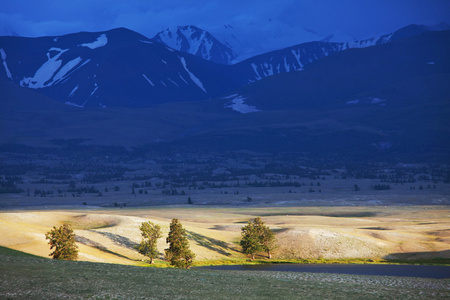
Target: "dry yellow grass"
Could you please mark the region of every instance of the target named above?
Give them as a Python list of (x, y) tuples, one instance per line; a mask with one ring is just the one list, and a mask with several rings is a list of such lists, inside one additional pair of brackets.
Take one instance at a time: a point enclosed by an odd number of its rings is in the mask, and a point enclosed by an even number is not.
[(165, 242), (171, 218), (179, 218), (189, 234), (191, 248), (196, 255), (196, 261), (233, 260), (241, 260), (245, 258), (241, 253), (238, 243), (240, 236), (240, 228), (249, 220), (260, 215), (264, 222), (276, 232), (279, 246), (274, 254), (274, 258), (283, 259), (379, 259), (389, 257), (394, 258), (413, 259), (441, 257), (450, 258), (450, 210), (446, 207), (431, 206), (353, 207), (255, 207), (249, 208), (217, 207), (168, 206), (128, 209), (85, 209), (33, 211), (0, 211), (0, 245), (37, 255), (47, 257), (50, 251), (45, 239), (44, 234), (54, 226), (58, 226), (65, 221), (69, 221), (75, 230), (80, 251), (78, 260), (139, 265), (146, 259), (133, 248), (140, 242), (139, 224), (149, 220), (162, 226), (164, 238), (160, 239), (158, 245), (161, 259), (167, 246)]

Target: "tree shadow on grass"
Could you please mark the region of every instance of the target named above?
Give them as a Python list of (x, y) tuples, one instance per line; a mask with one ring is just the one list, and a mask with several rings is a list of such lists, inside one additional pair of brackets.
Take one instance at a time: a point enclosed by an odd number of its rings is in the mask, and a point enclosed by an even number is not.
[(107, 249), (106, 247), (99, 243), (84, 237), (78, 236), (76, 237), (76, 241), (89, 247), (95, 248), (103, 252), (117, 256), (123, 258), (130, 260), (132, 260), (130, 258), (118, 253), (112, 251)]
[(191, 231), (187, 231), (188, 235), (189, 238), (193, 240), (199, 245), (208, 249), (219, 253), (220, 254), (227, 256), (231, 256), (231, 253), (227, 251), (236, 251), (236, 249), (234, 249), (228, 246), (228, 243), (212, 238), (196, 233)]
[(96, 231), (92, 231), (98, 234), (102, 235), (108, 238), (114, 242), (115, 244), (132, 250), (136, 250), (139, 245), (139, 244), (132, 241), (128, 238), (123, 236), (107, 232)]

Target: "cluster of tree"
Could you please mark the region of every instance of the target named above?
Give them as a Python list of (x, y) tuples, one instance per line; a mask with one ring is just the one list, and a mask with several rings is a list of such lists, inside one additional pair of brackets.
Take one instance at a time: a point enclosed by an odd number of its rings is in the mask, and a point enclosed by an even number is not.
[(270, 181), (256, 181), (256, 180), (252, 182), (248, 181), (245, 182), (245, 185), (251, 187), (300, 187), (303, 185), (299, 182), (289, 181), (285, 181), (283, 182), (278, 180), (276, 181), (268, 180)]
[(373, 184), (373, 189), (378, 190), (387, 190), (391, 189), (390, 185), (386, 184), (375, 184), (374, 186)]
[(71, 182), (67, 191), (68, 192), (76, 193), (80, 194), (85, 193), (100, 193), (100, 191), (92, 185), (93, 186), (76, 187), (74, 182)]
[(101, 170), (97, 172), (88, 173), (84, 175), (84, 178), (80, 181), (83, 183), (98, 183), (111, 181), (116, 180), (120, 180), (122, 179), (126, 169), (117, 167), (114, 168), (110, 170)]
[(50, 190), (44, 191), (46, 190), (34, 189), (34, 197), (40, 196), (41, 197), (46, 197), (48, 195), (53, 195), (54, 193), (54, 192)]
[[(186, 232), (178, 219), (173, 219), (170, 225), (170, 231), (166, 241), (169, 245), (169, 248), (165, 249), (165, 258), (174, 266), (180, 268), (188, 268), (192, 265), (195, 254), (190, 250)], [(78, 248), (75, 242), (75, 235), (69, 223), (65, 223), (57, 229), (54, 225), (53, 229), (46, 233), (45, 236), (48, 241), (50, 248), (55, 250), (50, 255), (53, 259), (64, 260), (76, 260), (78, 256)], [(162, 237), (161, 227), (149, 221), (141, 224), (140, 228), (142, 239), (137, 251), (150, 258), (150, 264), (158, 255), (157, 244), (157, 240)]]
[(13, 176), (7, 176), (6, 175), (5, 180), (2, 180), (0, 177), (0, 193), (20, 193), (24, 191), (22, 189), (18, 187), (16, 183), (20, 183), (23, 182), (21, 177)]
[[(275, 238), (274, 233), (264, 223), (259, 217), (252, 222), (249, 221), (247, 225), (242, 228), (242, 237), (240, 243), (244, 253), (251, 256), (252, 260), (255, 258), (255, 254), (262, 252), (267, 252), (268, 258), (271, 259), (271, 252), (275, 247)], [(169, 233), (165, 242), (169, 244), (169, 248), (165, 249), (165, 258), (172, 265), (178, 268), (190, 268), (196, 255), (190, 249), (189, 243), (186, 232), (179, 220), (175, 218), (171, 221)], [(75, 235), (69, 223), (65, 223), (58, 228), (55, 227), (44, 235), (48, 241), (50, 248), (55, 250), (49, 255), (54, 259), (65, 260), (76, 260), (78, 256), (78, 248), (75, 243)], [(138, 251), (149, 258), (149, 263), (152, 264), (154, 260), (159, 254), (157, 246), (158, 239), (162, 238), (162, 231), (160, 226), (149, 221), (141, 223), (139, 228), (141, 232), (142, 240), (138, 247)]]
[(181, 194), (179, 195), (184, 195), (186, 194), (184, 190), (181, 190), (181, 192), (178, 192), (178, 190), (174, 188), (170, 189), (167, 189), (161, 190), (162, 194), (167, 195), (176, 195)]
[(271, 259), (271, 251), (276, 247), (276, 243), (274, 234), (269, 227), (264, 224), (260, 217), (256, 217), (253, 222), (248, 221), (247, 225), (242, 228), (240, 244), (245, 254), (250, 255), (252, 260), (255, 258), (255, 254), (262, 252), (267, 252), (268, 258)]
[[(178, 219), (172, 219), (170, 226), (170, 230), (166, 241), (169, 245), (169, 248), (165, 249), (165, 259), (170, 262), (170, 264), (178, 268), (188, 268), (192, 265), (195, 254), (190, 250), (186, 232)], [(150, 263), (153, 263), (153, 259), (157, 257), (158, 253), (157, 246), (157, 241), (161, 236), (161, 227), (149, 221), (141, 224), (140, 228), (142, 237), (143, 238), (138, 249), (140, 253), (148, 257)]]

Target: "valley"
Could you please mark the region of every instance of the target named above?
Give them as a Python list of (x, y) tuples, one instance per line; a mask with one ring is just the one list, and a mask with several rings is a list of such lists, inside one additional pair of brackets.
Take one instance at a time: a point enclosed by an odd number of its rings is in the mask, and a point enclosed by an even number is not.
[[(19, 37), (0, 37), (4, 73), (0, 78), (0, 203), (3, 237), (1, 245), (43, 256), (49, 251), (42, 235), (52, 226), (68, 220), (76, 227), (82, 260), (143, 265), (142, 258), (133, 247), (140, 241), (136, 226), (148, 218), (158, 221), (166, 230), (171, 218), (179, 218), (186, 223), (199, 263), (224, 262), (246, 262), (237, 244), (242, 224), (259, 215), (275, 230), (280, 243), (276, 257), (280, 260), (418, 260), (449, 259), (448, 212), (450, 189), (448, 94), (450, 32), (412, 25), (378, 38), (352, 43), (310, 42), (260, 55), (232, 64), (217, 64), (186, 47), (173, 49), (164, 44), (124, 28), (100, 32), (81, 32), (58, 37), (23, 38)], [(231, 63), (231, 52), (217, 45), (216, 58)], [(197, 34), (189, 35), (199, 28), (187, 27), (180, 32), (189, 43)], [(159, 249), (162, 254), (165, 246), (162, 240)]]
[[(414, 261), (440, 259), (449, 260), (450, 240), (448, 210), (450, 190), (448, 166), (434, 163), (420, 163), (335, 161), (331, 159), (312, 159), (297, 153), (258, 153), (249, 151), (209, 153), (152, 151), (144, 148), (132, 151), (119, 147), (88, 146), (76, 141), (54, 141), (58, 146), (51, 148), (24, 147), (2, 152), (0, 212), (1, 234), (0, 245), (46, 257), (49, 250), (43, 235), (52, 227), (68, 220), (74, 227), (80, 249), (80, 260), (138, 265), (145, 265), (142, 257), (134, 247), (140, 242), (139, 224), (148, 220), (161, 225), (166, 235), (171, 218), (179, 218), (188, 231), (191, 245), (199, 264), (224, 263), (244, 263), (246, 259), (239, 247), (240, 229), (246, 222), (258, 216), (275, 231), (279, 246), (273, 256), (278, 260), (343, 261)], [(161, 256), (166, 246), (162, 238), (158, 245)], [(158, 265), (165, 266), (166, 261), (158, 260)]]
[(448, 205), (450, 190), (449, 165), (432, 162), (424, 163), (415, 162), (405, 163), (394, 161), (379, 162), (370, 160), (364, 161), (338, 160), (332, 157), (324, 158), (306, 156), (301, 153), (261, 153), (248, 151), (200, 152), (189, 152), (182, 149), (152, 148), (143, 147), (130, 150), (117, 146), (99, 146), (85, 145), (79, 140), (54, 140), (58, 146), (44, 148), (21, 146), (4, 146), (1, 155), (0, 176), (0, 208), (5, 209), (37, 206), (68, 206), (131, 207), (187, 204), (192, 205), (220, 205), (243, 206), (265, 205), (296, 206), (439, 205)]
[[(294, 2), (202, 3), (145, 3), (123, 2), (54, 5), (50, 3), (20, 6), (20, 13), (14, 13), (15, 2), (4, 6), (0, 18), (0, 57), (0, 299), (299, 299), (449, 299), (450, 243), (450, 27), (447, 15), (441, 23), (431, 24), (448, 5), (376, 3), (372, 5), (342, 2), (311, 4)], [(74, 229), (79, 261), (50, 260), (46, 232), (67, 223)], [(178, 246), (166, 256), (167, 236), (173, 237), (172, 219), (179, 219), (195, 257), (191, 270), (178, 269), (169, 264)], [(142, 237), (139, 227), (149, 220), (161, 228), (153, 265), (139, 250)], [(24, 14), (28, 9), (38, 13), (39, 21)], [(260, 250), (253, 259), (246, 255), (252, 247)], [(412, 16), (415, 10), (418, 16), (429, 11), (430, 20)], [(353, 268), (351, 275), (334, 267)], [(275, 270), (253, 272), (262, 266)], [(267, 248), (273, 234), (277, 242)], [(262, 226), (250, 227), (252, 220)]]

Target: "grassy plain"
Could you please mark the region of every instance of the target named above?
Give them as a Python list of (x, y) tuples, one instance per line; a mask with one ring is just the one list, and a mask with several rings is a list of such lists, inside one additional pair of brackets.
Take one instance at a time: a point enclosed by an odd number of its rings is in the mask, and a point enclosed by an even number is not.
[[(450, 262), (450, 209), (446, 206), (395, 206), (341, 207), (225, 207), (180, 205), (172, 206), (129, 208), (85, 208), (38, 210), (12, 210), (0, 212), (0, 245), (46, 258), (50, 252), (44, 234), (54, 226), (58, 226), (64, 222), (70, 222), (75, 230), (80, 251), (79, 260), (84, 261), (138, 265), (146, 265), (144, 256), (140, 255), (135, 248), (141, 240), (139, 228), (140, 223), (149, 220), (162, 226), (164, 238), (159, 239), (158, 246), (160, 256), (156, 261), (156, 266), (167, 266), (162, 256), (167, 245), (165, 241), (171, 219), (178, 218), (188, 232), (191, 248), (196, 255), (196, 264), (201, 265), (207, 264), (244, 263), (247, 259), (241, 252), (239, 245), (241, 227), (248, 221), (258, 216), (276, 233), (278, 248), (273, 252), (275, 260), (343, 261), (376, 261), (400, 260)], [(265, 259), (263, 252), (258, 259)]]
[(61, 299), (65, 298), (76, 299), (446, 299), (450, 298), (449, 279), (434, 279), (380, 276), (362, 276), (339, 274), (329, 274), (274, 272), (217, 271), (193, 269), (189, 270), (150, 268), (113, 264), (85, 262), (56, 261), (30, 255), (0, 247), (0, 299)]

